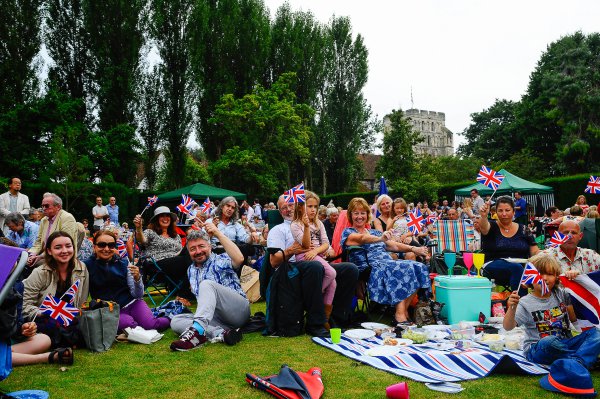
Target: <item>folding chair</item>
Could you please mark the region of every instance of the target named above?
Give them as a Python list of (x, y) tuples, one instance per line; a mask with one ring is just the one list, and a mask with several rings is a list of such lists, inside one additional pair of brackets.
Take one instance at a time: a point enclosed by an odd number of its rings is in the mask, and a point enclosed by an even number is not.
[[(142, 272), (144, 277), (145, 287), (145, 291), (150, 301), (154, 307), (162, 306), (172, 298), (181, 288), (184, 282), (180, 281), (176, 282), (160, 267), (154, 258), (150, 257), (140, 258), (139, 262), (142, 266)], [(158, 296), (163, 299), (158, 303), (154, 298), (154, 296)]]
[[(432, 255), (431, 268), (433, 272), (445, 274), (448, 270), (443, 270), (440, 265), (446, 266), (442, 254), (445, 251), (459, 253), (468, 251), (469, 246), (474, 239), (474, 229), (473, 224), (465, 220), (437, 220), (434, 225), (433, 232), (433, 242), (430, 246), (432, 249)], [(462, 266), (457, 262), (455, 266)], [(460, 259), (457, 255), (457, 261)]]

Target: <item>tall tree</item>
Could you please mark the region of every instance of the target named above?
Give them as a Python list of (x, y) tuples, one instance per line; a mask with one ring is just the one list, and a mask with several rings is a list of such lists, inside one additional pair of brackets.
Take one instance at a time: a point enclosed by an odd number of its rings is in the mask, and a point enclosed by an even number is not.
[(40, 29), (41, 23), (41, 0), (0, 0), (0, 7), (4, 15), (3, 20), (0, 24), (0, 112), (4, 112), (19, 104), (23, 104), (37, 95), (38, 90), (37, 67), (35, 60), (41, 45)]
[(600, 167), (600, 114), (598, 110), (600, 106), (600, 79), (598, 75), (600, 68), (600, 33), (586, 35), (581, 32), (576, 32), (550, 44), (540, 59), (536, 68), (531, 75), (527, 92), (523, 98), (523, 111), (520, 117), (527, 131), (527, 143), (529, 148), (537, 153), (551, 168), (550, 173), (570, 173), (585, 172)]
[[(368, 75), (368, 52), (359, 33), (353, 41), (350, 19), (343, 17), (333, 17), (327, 28), (326, 66), (327, 74), (326, 82), (321, 92), (321, 100), (323, 104), (322, 112), (319, 116), (318, 137), (322, 138), (331, 142), (336, 150), (332, 157), (332, 161), (327, 173), (331, 178), (328, 183), (328, 190), (336, 192), (351, 190), (360, 174), (360, 163), (357, 158), (357, 154), (362, 151), (367, 151), (371, 148), (378, 125), (372, 118), (372, 113), (363, 96), (362, 91), (367, 81)], [(318, 141), (315, 148), (322, 148)]]
[(168, 177), (173, 187), (181, 187), (185, 175), (186, 157), (186, 144), (192, 128), (193, 116), (191, 112), (197, 92), (191, 74), (190, 43), (191, 26), (195, 12), (193, 0), (151, 0), (149, 18), (149, 29), (151, 37), (155, 41), (161, 60), (159, 69), (164, 87), (166, 112), (165, 138), (168, 144), (166, 151), (168, 162)]
[(137, 92), (136, 113), (138, 132), (141, 139), (144, 169), (146, 179), (149, 189), (155, 189), (157, 181), (157, 161), (164, 141), (167, 122), (165, 117), (166, 113), (166, 104), (160, 70), (159, 66), (154, 66), (151, 70), (143, 74), (138, 86)]
[(465, 129), (461, 135), (465, 137), (467, 142), (459, 146), (458, 153), (464, 156), (473, 156), (481, 158), (488, 164), (501, 162), (510, 158), (513, 153), (524, 147), (523, 135), (519, 126), (517, 119), (517, 114), (520, 103), (506, 100), (496, 100), (492, 106), (480, 112), (471, 114), (471, 124)]
[(142, 0), (110, 0), (102, 1), (86, 0), (84, 4), (85, 26), (89, 39), (91, 58), (91, 73), (96, 90), (96, 94), (99, 134), (105, 137), (110, 142), (107, 161), (99, 165), (98, 176), (106, 180), (112, 180), (122, 183), (133, 183), (138, 157), (133, 116), (133, 101), (135, 82), (139, 77), (140, 50), (144, 42), (141, 26), (141, 20), (146, 2)]
[(90, 71), (89, 35), (84, 26), (84, 17), (83, 0), (46, 0), (44, 42), (49, 55), (52, 60), (48, 73), (48, 86), (68, 95), (72, 98), (81, 100), (84, 106), (80, 110), (77, 119), (91, 127), (93, 118), (91, 110), (92, 106)]
[(414, 150), (414, 146), (424, 140), (420, 134), (412, 129), (412, 126), (402, 110), (393, 110), (389, 116), (389, 127), (384, 128), (383, 141), (383, 154), (377, 166), (377, 173), (383, 175), (388, 179), (390, 188), (397, 191), (406, 190), (409, 185), (410, 177), (417, 160)]
[(252, 93), (236, 99), (232, 94), (225, 95), (215, 111), (215, 117), (209, 120), (230, 135), (231, 140), (224, 143), (227, 149), (223, 155), (209, 167), (214, 178), (228, 188), (246, 192), (251, 196), (274, 196), (301, 179), (290, 166), (298, 164), (305, 165), (309, 158), (309, 143), (312, 133), (309, 123), (313, 117), (313, 110), (306, 105), (297, 103), (295, 95), (291, 89), (295, 77), (293, 73), (284, 74), (268, 89), (258, 85)]
[(205, 0), (197, 2), (205, 7), (196, 13), (191, 50), (193, 59), (195, 81), (201, 89), (198, 105), (199, 131), (199, 139), (209, 160), (218, 159), (228, 147), (222, 145), (228, 139), (220, 129), (207, 121), (214, 115), (214, 110), (224, 94), (233, 94), (236, 98), (252, 92), (256, 84), (265, 83), (269, 54), (270, 27), (268, 11), (261, 0)]

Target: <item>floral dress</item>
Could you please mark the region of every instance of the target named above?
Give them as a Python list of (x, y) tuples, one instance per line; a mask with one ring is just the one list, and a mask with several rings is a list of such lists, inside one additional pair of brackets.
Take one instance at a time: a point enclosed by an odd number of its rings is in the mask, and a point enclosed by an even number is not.
[[(352, 251), (349, 255), (349, 261), (357, 265), (359, 271), (364, 270), (369, 264), (372, 268), (368, 284), (368, 289), (371, 300), (381, 304), (394, 305), (407, 298), (421, 288), (430, 289), (430, 283), (428, 267), (423, 263), (407, 260), (393, 260), (387, 251), (384, 242), (361, 245), (366, 251)], [(341, 238), (341, 245), (346, 248), (345, 242), (350, 234), (358, 233), (356, 229), (351, 227), (345, 229)], [(369, 229), (370, 234), (378, 237), (383, 234), (377, 230)]]

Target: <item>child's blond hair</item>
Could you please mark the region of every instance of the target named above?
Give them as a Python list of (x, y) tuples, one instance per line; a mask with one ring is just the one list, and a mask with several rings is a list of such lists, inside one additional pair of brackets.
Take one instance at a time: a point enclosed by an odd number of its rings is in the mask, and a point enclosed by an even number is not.
[[(563, 272), (559, 263), (555, 257), (545, 252), (539, 252), (539, 253), (528, 259), (528, 261), (533, 264), (540, 274), (553, 275), (557, 277)], [(558, 287), (560, 283), (560, 279), (557, 279), (554, 288)]]

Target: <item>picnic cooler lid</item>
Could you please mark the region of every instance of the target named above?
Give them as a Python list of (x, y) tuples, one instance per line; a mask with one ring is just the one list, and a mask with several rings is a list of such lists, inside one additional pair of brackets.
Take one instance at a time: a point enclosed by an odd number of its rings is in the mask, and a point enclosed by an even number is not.
[(435, 277), (435, 283), (436, 288), (440, 287), (441, 288), (452, 290), (453, 289), (491, 289), (492, 285), (491, 281), (486, 278), (481, 278), (466, 276), (454, 275), (456, 276), (439, 276)]

